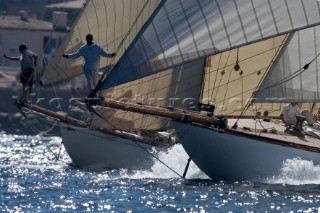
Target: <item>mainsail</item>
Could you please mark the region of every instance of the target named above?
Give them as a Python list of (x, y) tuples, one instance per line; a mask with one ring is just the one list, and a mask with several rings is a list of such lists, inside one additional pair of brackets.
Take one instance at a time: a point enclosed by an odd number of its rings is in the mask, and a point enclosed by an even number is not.
[(104, 89), (145, 77), (167, 69), (173, 67), (213, 55), (222, 52), (277, 36), (314, 26), (320, 24), (319, 1), (301, 0), (293, 0), (289, 1), (285, 0), (236, 0), (232, 1), (218, 0), (204, 0), (200, 1), (196, 0), (162, 0), (159, 5), (120, 59), (117, 66), (111, 72), (102, 85), (100, 89)]
[[(204, 61), (200, 60), (189, 64), (182, 65), (148, 77), (124, 84), (120, 86), (103, 91), (102, 94), (107, 100), (115, 100), (124, 102), (154, 106), (155, 107), (163, 107), (170, 106), (183, 109), (197, 110), (198, 102), (202, 85), (202, 77)], [(105, 109), (103, 108), (98, 111), (105, 116), (107, 122), (96, 117), (93, 123), (95, 125), (100, 125), (109, 126), (109, 128), (134, 129), (164, 129), (170, 127), (170, 123), (166, 120), (161, 119), (139, 113), (135, 113), (109, 108)]]
[[(272, 64), (281, 52), (282, 48), (288, 42), (288, 35), (283, 35), (246, 46), (212, 56), (207, 59), (208, 62), (205, 71), (204, 85), (201, 98), (203, 103), (210, 103), (216, 106), (215, 110), (216, 114), (230, 115), (239, 116), (244, 109), (247, 103), (251, 101), (253, 94), (264, 78), (267, 74)], [(250, 107), (245, 113), (249, 115), (254, 115), (256, 110), (262, 110), (262, 105), (256, 105), (255, 108)], [(271, 105), (263, 104), (265, 109), (271, 110)], [(235, 64), (239, 64), (239, 70), (235, 71)]]

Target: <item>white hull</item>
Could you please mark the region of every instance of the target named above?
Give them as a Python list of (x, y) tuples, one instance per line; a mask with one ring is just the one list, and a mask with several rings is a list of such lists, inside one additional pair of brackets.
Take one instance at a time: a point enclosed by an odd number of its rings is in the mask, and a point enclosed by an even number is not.
[(298, 157), (304, 160), (311, 160), (316, 164), (320, 164), (320, 153), (269, 143), (264, 141), (239, 135), (231, 134), (226, 132), (222, 133), (218, 131), (201, 126), (174, 121), (173, 123), (180, 141), (187, 153), (198, 167), (210, 177), (214, 180), (239, 181), (242, 180), (256, 180), (269, 178), (280, 173), (280, 168), (282, 167), (284, 160), (291, 159)]
[(61, 128), (61, 132), (64, 146), (67, 152), (76, 166), (83, 168), (101, 168), (116, 169), (120, 168), (133, 169), (145, 169), (150, 168), (153, 163), (153, 157), (145, 150), (151, 151), (154, 146), (124, 138), (98, 132), (87, 129), (72, 126), (70, 129), (63, 127)]

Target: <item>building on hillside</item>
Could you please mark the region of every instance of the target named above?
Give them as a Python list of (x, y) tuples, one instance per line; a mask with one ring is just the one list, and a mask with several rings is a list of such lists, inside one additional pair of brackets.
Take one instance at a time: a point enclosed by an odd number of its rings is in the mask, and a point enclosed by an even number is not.
[(83, 7), (87, 0), (71, 0), (71, 1), (59, 3), (47, 5), (44, 7), (49, 8), (53, 8), (57, 9), (58, 8), (65, 9), (69, 8), (70, 9), (81, 9)]
[(0, 13), (8, 15), (17, 15), (20, 10), (24, 10), (34, 14), (40, 19), (44, 20), (43, 17), (46, 13), (47, 11), (44, 9), (47, 4), (51, 4), (64, 2), (67, 0), (0, 0)]
[(2, 55), (6, 54), (9, 56), (16, 56), (20, 55), (18, 47), (20, 43), (25, 43), (29, 48), (29, 49), (38, 54), (39, 58), (39, 66), (45, 67), (48, 61), (56, 49), (61, 43), (65, 35), (69, 30), (67, 23), (67, 13), (61, 12), (53, 12), (52, 18), (52, 22), (48, 22), (36, 19), (36, 18), (24, 11), (20, 11), (20, 16), (14, 16), (0, 15), (0, 52), (1, 56), (0, 61), (0, 71), (2, 67), (16, 68), (20, 68), (20, 63), (3, 58)]
[(68, 18), (67, 23), (70, 27), (72, 25), (78, 14), (84, 6), (87, 0), (68, 0), (68, 1), (60, 3), (53, 4), (49, 4), (44, 7), (44, 11), (46, 11), (46, 12), (43, 18), (45, 20), (50, 20), (52, 19), (51, 15), (52, 15), (54, 11), (58, 11), (67, 12), (68, 14)]

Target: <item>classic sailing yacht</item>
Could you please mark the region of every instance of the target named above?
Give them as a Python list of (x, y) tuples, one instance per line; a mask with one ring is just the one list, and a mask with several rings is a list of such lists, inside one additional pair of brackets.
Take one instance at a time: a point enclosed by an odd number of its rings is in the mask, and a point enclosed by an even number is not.
[[(287, 85), (286, 75), (273, 77), (269, 76), (272, 70), (277, 70), (276, 63), (282, 57), (286, 65), (285, 51), (294, 39), (293, 33), (320, 25), (319, 2), (307, 0), (232, 0), (200, 0), (160, 0), (156, 5), (134, 36), (129, 39), (128, 46), (123, 51), (115, 66), (110, 67), (96, 88), (97, 93), (112, 88), (160, 73), (164, 73), (173, 68), (184, 66), (188, 67), (197, 62), (201, 65), (201, 60), (205, 60), (200, 69), (201, 73), (202, 91), (194, 103), (187, 106), (191, 110), (181, 109), (173, 103), (168, 108), (149, 106), (145, 103), (139, 104), (111, 100), (99, 101), (99, 105), (107, 107), (168, 118), (172, 119), (181, 143), (190, 157), (198, 167), (214, 180), (241, 180), (267, 177), (275, 174), (284, 160), (296, 157), (320, 163), (319, 148), (315, 145), (318, 139), (313, 140), (306, 136), (303, 140), (292, 134), (265, 134), (261, 131), (272, 127), (257, 129), (257, 120), (247, 119), (254, 123), (242, 124), (242, 118), (262, 109), (255, 107), (250, 111), (254, 103), (252, 98), (269, 97), (257, 101), (262, 102), (274, 100), (272, 96), (266, 96), (268, 87), (272, 86)], [(226, 116), (235, 116), (233, 128), (227, 126), (225, 116), (212, 116), (213, 107), (211, 103), (216, 105), (216, 111)], [(198, 112), (198, 104), (208, 108), (209, 113)], [(314, 57), (300, 62), (300, 68), (317, 57)], [(181, 74), (190, 72), (190, 69), (181, 69)], [(264, 109), (271, 110), (270, 105), (263, 104)], [(195, 66), (192, 72), (200, 72)], [(286, 67), (286, 71), (292, 69), (291, 65)], [(299, 102), (310, 102), (301, 98)], [(276, 106), (281, 107), (283, 100)], [(291, 97), (281, 96), (286, 98), (291, 101)], [(280, 126), (278, 132), (284, 131)], [(300, 82), (300, 89), (308, 90), (302, 87)], [(318, 103), (318, 98), (313, 100)]]
[[(165, 150), (174, 145), (176, 141), (172, 133), (173, 129), (168, 120), (160, 119), (140, 114), (108, 108), (92, 107), (96, 113), (92, 115), (90, 122), (84, 122), (81, 116), (87, 111), (87, 107), (82, 101), (83, 94), (78, 88), (82, 88), (83, 79), (82, 72), (82, 59), (67, 61), (60, 56), (64, 52), (72, 52), (76, 50), (83, 44), (85, 35), (91, 32), (94, 36), (94, 40), (109, 51), (115, 51), (121, 56), (147, 19), (157, 6), (159, 1), (134, 0), (126, 2), (114, 0), (92, 0), (87, 2), (68, 34), (56, 52), (54, 58), (50, 61), (42, 79), (43, 85), (65, 82), (73, 87), (70, 93), (70, 100), (60, 100), (69, 103), (66, 108), (61, 108), (58, 113), (50, 111), (42, 107), (40, 103), (36, 105), (31, 105), (24, 103), (19, 103), (46, 117), (51, 117), (58, 121), (60, 126), (64, 147), (75, 165), (83, 168), (94, 167), (140, 169), (150, 168), (155, 159), (155, 151)], [(131, 101), (135, 103), (146, 103), (159, 106), (169, 105), (171, 100), (166, 99), (167, 96), (189, 97), (190, 95), (196, 97), (200, 94), (201, 84), (186, 81), (190, 78), (201, 79), (201, 68), (205, 60), (200, 60), (188, 65), (183, 65), (144, 79), (128, 83), (124, 85), (106, 90), (99, 94), (107, 99), (124, 100)], [(103, 72), (115, 62), (101, 59), (101, 71)], [(187, 94), (184, 89), (183, 80), (193, 90)], [(188, 69), (195, 69), (199, 72), (181, 72)], [(180, 84), (174, 83), (179, 80)]]
[[(285, 127), (279, 125), (261, 124), (259, 120), (248, 119), (246, 123), (242, 118), (250, 113), (247, 109), (254, 105), (253, 98), (258, 102), (275, 102), (279, 104), (263, 105), (264, 109), (273, 111), (276, 105), (280, 109), (284, 102), (299, 100), (299, 102), (318, 102), (318, 90), (314, 80), (318, 80), (317, 75), (312, 75), (312, 83), (301, 84), (306, 78), (301, 72), (303, 67), (307, 68), (306, 64), (316, 59), (317, 50), (313, 48), (305, 49), (310, 53), (303, 56), (304, 62), (300, 54), (290, 60), (301, 66), (292, 66), (285, 57), (291, 50), (285, 51), (294, 40), (294, 32), (319, 25), (320, 18), (318, 1), (261, 1), (257, 0), (247, 1), (172, 1), (168, 0), (161, 2), (125, 53), (118, 62), (118, 66), (113, 69), (98, 89), (105, 89), (123, 83), (159, 72), (168, 68), (188, 63), (203, 58), (207, 58), (206, 67), (214, 69), (205, 74), (204, 82), (213, 83), (211, 87), (205, 84), (202, 93), (202, 98), (206, 98), (204, 94), (212, 94), (204, 103), (213, 103), (217, 105), (217, 109), (224, 115), (233, 115), (236, 119), (230, 127), (226, 128), (224, 117), (215, 117), (207, 120), (198, 117), (195, 112), (184, 111), (180, 118), (164, 112), (158, 113), (144, 106), (144, 113), (173, 118), (175, 127), (181, 143), (194, 163), (214, 180), (243, 180), (270, 177), (278, 172), (284, 160), (298, 157), (319, 164), (320, 158), (317, 138), (306, 136), (301, 139), (297, 135), (284, 133)], [(298, 96), (287, 96), (292, 90), (286, 85), (294, 85), (294, 89), (300, 88), (303, 93), (297, 92)], [(274, 98), (266, 88), (281, 88), (282, 94), (278, 90), (273, 93), (282, 96)], [(300, 76), (297, 84), (288, 82), (296, 76)], [(260, 108), (255, 107), (251, 112), (253, 117)], [(281, 59), (285, 61), (281, 66), (274, 63)], [(309, 93), (313, 100), (303, 98)], [(285, 75), (289, 70), (296, 73), (292, 75)], [(299, 42), (297, 46), (300, 51), (303, 47)], [(270, 76), (273, 69), (276, 76)], [(286, 68), (280, 76), (279, 71)], [(316, 63), (310, 63), (309, 70), (312, 66)], [(179, 110), (172, 108), (172, 113)], [(315, 56), (308, 58), (312, 52)], [(313, 88), (311, 93), (308, 88)], [(259, 128), (255, 127), (260, 124)]]
[[(240, 48), (236, 51), (223, 53), (210, 58), (212, 65), (220, 59), (221, 65), (217, 63), (206, 71), (206, 90), (204, 95), (209, 99), (214, 99), (217, 106), (216, 112), (229, 116), (229, 129), (223, 129), (194, 124), (186, 124), (174, 122), (179, 137), (185, 149), (193, 161), (209, 176), (215, 180), (259, 180), (279, 175), (284, 162), (289, 159), (297, 159), (312, 161), (316, 164), (320, 165), (320, 152), (319, 125), (315, 123), (313, 127), (306, 125), (307, 132), (292, 130), (285, 127), (279, 118), (282, 107), (289, 101), (302, 103), (302, 108), (312, 110), (320, 106), (311, 103), (319, 103), (319, 95), (318, 60), (320, 45), (317, 39), (320, 27), (314, 27), (297, 32)], [(237, 55), (241, 70), (235, 71), (233, 62), (227, 62), (226, 58), (232, 55), (235, 59)], [(262, 116), (255, 116), (258, 111), (262, 112), (269, 110), (270, 121)], [(196, 140), (198, 135), (202, 135), (202, 140)], [(226, 74), (220, 75), (224, 69)], [(302, 68), (308, 63), (308, 68)]]

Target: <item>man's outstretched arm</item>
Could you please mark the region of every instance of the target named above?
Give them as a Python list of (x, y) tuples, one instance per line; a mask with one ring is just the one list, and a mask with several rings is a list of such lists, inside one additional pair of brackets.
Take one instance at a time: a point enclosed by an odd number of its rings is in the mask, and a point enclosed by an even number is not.
[(3, 57), (9, 59), (10, 60), (19, 61), (20, 59), (20, 57), (12, 57), (8, 56), (5, 54), (4, 53)]

